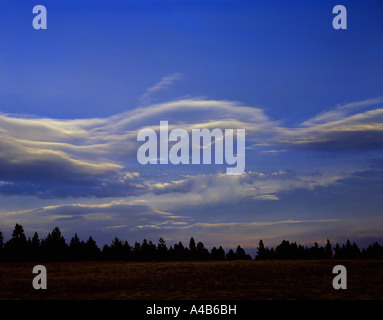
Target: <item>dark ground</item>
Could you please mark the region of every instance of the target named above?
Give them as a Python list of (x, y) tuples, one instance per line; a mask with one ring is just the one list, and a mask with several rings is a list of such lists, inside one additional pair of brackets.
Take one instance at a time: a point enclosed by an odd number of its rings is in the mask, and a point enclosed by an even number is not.
[[(332, 260), (270, 261), (213, 261), (200, 262), (194, 261), (172, 262), (81, 262), (41, 263), (47, 268), (47, 290), (33, 290), (32, 281), (36, 275), (32, 273), (32, 267), (39, 263), (0, 263), (0, 299), (61, 299), (68, 300), (100, 299), (104, 300), (115, 299), (135, 300), (139, 299), (158, 300), (277, 300), (284, 299), (313, 300), (355, 299), (362, 300), (383, 300), (383, 260), (358, 260), (336, 261)], [(336, 275), (331, 272), (336, 264), (344, 265), (347, 269), (347, 290), (335, 290), (332, 286), (332, 280)]]

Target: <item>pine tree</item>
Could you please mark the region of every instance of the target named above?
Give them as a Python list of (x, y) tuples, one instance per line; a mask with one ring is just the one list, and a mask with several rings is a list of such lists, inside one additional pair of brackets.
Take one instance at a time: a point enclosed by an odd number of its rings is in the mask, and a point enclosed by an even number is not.
[(2, 233), (0, 230), (0, 262), (4, 260), (3, 254), (4, 238)]
[(27, 240), (22, 226), (18, 224), (16, 224), (14, 229), (12, 233), (12, 238), (9, 240), (7, 242), (4, 246), (5, 253), (7, 257), (10, 261), (25, 261), (27, 250)]
[(190, 238), (189, 247), (191, 259), (195, 259), (197, 258), (196, 255), (197, 255), (196, 250), (197, 250), (195, 241), (193, 237)]
[(98, 260), (100, 257), (100, 251), (96, 243), (90, 235), (87, 241), (84, 245), (84, 259), (87, 260)]
[(4, 243), (3, 244), (4, 238), (2, 233), (0, 230), (0, 250), (2, 250)]
[(120, 239), (116, 236), (113, 240), (110, 247), (111, 249), (111, 253), (113, 261), (114, 260), (122, 260), (124, 259), (123, 254), (123, 245)]
[(332, 249), (332, 247), (330, 242), (327, 238), (327, 242), (325, 246), (325, 258), (327, 259), (331, 259), (333, 254)]
[(265, 259), (267, 258), (266, 251), (262, 238), (259, 242), (259, 244), (257, 248), (256, 260), (257, 259)]
[(167, 249), (165, 240), (161, 237), (159, 240), (157, 247), (157, 252), (158, 252), (157, 256), (159, 260), (166, 260), (168, 257), (168, 249)]
[(41, 259), (41, 255), (40, 240), (38, 235), (36, 231), (30, 241), (29, 246), (28, 252), (29, 251), (30, 260), (34, 261), (38, 261)]
[(200, 260), (204, 260), (209, 259), (209, 253), (207, 249), (205, 248), (203, 243), (202, 242), (198, 242), (196, 248), (196, 258)]
[(81, 260), (83, 253), (83, 247), (84, 243), (80, 241), (79, 237), (78, 236), (76, 232), (74, 236), (74, 237), (71, 238), (69, 246), (69, 258), (72, 260)]
[(224, 260), (225, 258), (225, 252), (223, 248), (221, 247), (223, 246), (219, 246), (217, 254), (218, 259), (220, 260)]
[(233, 250), (234, 249), (230, 249), (228, 253), (226, 255), (226, 259), (229, 260), (235, 260), (236, 258), (236, 256)]

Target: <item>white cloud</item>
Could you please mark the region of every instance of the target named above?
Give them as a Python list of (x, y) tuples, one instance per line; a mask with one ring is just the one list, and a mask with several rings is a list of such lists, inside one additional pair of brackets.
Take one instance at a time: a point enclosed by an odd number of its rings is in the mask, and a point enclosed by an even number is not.
[(178, 80), (182, 77), (182, 73), (174, 73), (172, 74), (167, 76), (163, 78), (153, 86), (147, 89), (145, 93), (140, 97), (140, 100), (141, 104), (146, 105), (150, 103), (151, 103), (152, 97), (154, 94), (171, 86), (174, 82)]
[[(169, 120), (169, 130), (179, 127), (189, 130), (196, 128), (246, 129), (247, 152), (259, 152), (264, 156), (272, 154), (276, 157), (291, 150), (301, 149), (306, 150), (372, 149), (382, 147), (383, 117), (383, 109), (371, 109), (383, 101), (382, 97), (342, 105), (333, 110), (310, 119), (295, 127), (283, 127), (280, 122), (271, 120), (262, 109), (243, 105), (238, 102), (200, 99), (184, 99), (137, 108), (127, 112), (105, 118), (65, 120), (42, 118), (21, 118), (0, 114), (0, 177), (3, 182), (0, 188), (0, 192), (7, 194), (18, 194), (22, 191), (26, 194), (55, 197), (66, 196), (95, 196), (99, 197), (141, 194), (145, 192), (181, 192), (190, 185), (194, 186), (197, 182), (210, 187), (209, 194), (197, 193), (193, 195), (197, 202), (229, 198), (246, 193), (240, 186), (240, 192), (233, 191), (236, 184), (243, 185), (243, 181), (233, 179), (228, 183), (232, 188), (213, 184), (215, 178), (220, 184), (225, 177), (213, 176), (199, 177), (179, 182), (165, 182), (159, 178), (153, 183), (143, 175), (133, 175), (139, 170), (145, 173), (146, 167), (137, 165), (136, 154), (139, 145), (136, 140), (138, 130), (148, 126), (158, 131), (160, 119)], [(258, 188), (252, 196), (256, 199), (266, 199), (268, 194), (277, 196), (285, 182), (281, 180), (280, 185), (268, 185), (266, 189)], [(174, 74), (159, 82), (148, 92), (155, 92), (175, 81), (180, 75)], [(288, 181), (291, 186), (307, 186), (311, 182), (295, 178)], [(361, 108), (371, 108), (360, 113), (352, 114)], [(317, 180), (311, 184), (316, 186)], [(71, 185), (71, 181), (77, 184)]]
[(354, 111), (355, 111), (364, 107), (369, 107), (377, 105), (381, 105), (383, 102), (383, 97), (375, 97), (377, 98), (372, 98), (360, 101), (339, 105), (334, 109), (329, 111), (323, 112), (317, 115), (316, 116), (305, 121), (300, 125), (304, 126), (312, 126), (316, 124), (331, 122), (341, 120)]
[(345, 170), (341, 173), (327, 172), (319, 173), (318, 171), (312, 174), (287, 172), (282, 171), (269, 173), (256, 172), (248, 171), (239, 176), (228, 176), (224, 173), (206, 174), (196, 175), (166, 182), (157, 182), (146, 185), (153, 194), (146, 194), (142, 196), (151, 202), (155, 206), (164, 210), (176, 210), (187, 209), (195, 207), (203, 207), (216, 205), (233, 204), (246, 200), (261, 201), (278, 201), (281, 195), (300, 190), (314, 190), (321, 187), (326, 187), (335, 185), (340, 181), (352, 175), (352, 170), (349, 171)]

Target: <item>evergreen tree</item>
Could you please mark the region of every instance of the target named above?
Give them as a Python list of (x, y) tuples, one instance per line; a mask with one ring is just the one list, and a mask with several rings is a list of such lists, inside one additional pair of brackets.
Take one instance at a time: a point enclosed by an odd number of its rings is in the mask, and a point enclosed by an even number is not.
[(80, 240), (76, 232), (74, 236), (75, 237), (72, 237), (70, 241), (68, 253), (70, 261), (71, 260), (81, 260), (83, 256), (84, 252), (84, 243), (80, 241)]
[[(125, 241), (123, 245), (123, 254), (124, 260), (128, 261), (133, 259), (133, 252), (132, 248), (128, 242), (129, 241)], [(94, 243), (93, 239), (92, 240)]]
[(256, 259), (266, 259), (267, 257), (266, 251), (262, 238), (259, 242), (259, 244), (257, 248)]
[(332, 247), (330, 242), (327, 238), (327, 241), (325, 247), (325, 258), (327, 259), (331, 259), (333, 254), (332, 249)]
[(341, 249), (338, 243), (337, 242), (334, 248), (334, 259), (340, 259), (341, 257)]
[(226, 255), (226, 259), (229, 260), (235, 260), (236, 258), (236, 256), (233, 250), (234, 249), (230, 249), (228, 253)]
[(123, 253), (124, 253), (122, 241), (116, 236), (113, 240), (110, 247), (111, 258), (114, 260), (124, 260), (124, 258)]
[(0, 262), (4, 260), (3, 254), (4, 238), (2, 233), (0, 230)]
[(174, 244), (174, 258), (177, 260), (184, 260), (188, 257), (186, 257), (186, 252), (184, 247), (181, 241), (177, 244)]
[(283, 240), (281, 244), (277, 246), (275, 251), (277, 260), (278, 259), (287, 259), (291, 258), (290, 253), (290, 242), (287, 240)]
[(159, 260), (164, 260), (168, 259), (168, 249), (167, 249), (165, 240), (161, 237), (159, 240), (157, 247), (157, 252), (158, 252), (157, 256)]
[(7, 257), (10, 261), (24, 261), (28, 259), (26, 259), (27, 249), (27, 240), (22, 226), (18, 224), (16, 224), (14, 229), (12, 233), (12, 238), (5, 243), (4, 247), (5, 253)]
[(249, 258), (250, 257), (246, 254), (244, 249), (239, 245), (238, 245), (236, 249), (236, 254), (235, 252), (236, 258), (236, 259), (243, 260), (245, 260)]
[(46, 238), (42, 240), (41, 245), (43, 251), (44, 259), (49, 261), (53, 261), (66, 260), (67, 256), (67, 251), (68, 247), (63, 236), (62, 235), (60, 229), (56, 226), (52, 231), (52, 232), (48, 234)]
[(364, 252), (363, 257), (365, 258), (378, 259), (382, 259), (383, 257), (383, 246), (380, 245), (376, 242), (371, 243)]
[(207, 249), (205, 248), (203, 243), (202, 242), (198, 242), (196, 248), (196, 258), (200, 260), (206, 260), (210, 258), (210, 255)]
[(351, 251), (352, 253), (351, 257), (354, 258), (361, 258), (362, 254), (361, 256), (361, 252), (359, 248), (356, 244), (357, 243), (353, 242)]
[(4, 238), (2, 233), (0, 230), (0, 250), (2, 250), (4, 244), (3, 240), (4, 242)]
[(29, 241), (28, 242), (29, 260), (34, 261), (38, 261), (41, 259), (41, 255), (40, 240), (38, 235), (37, 232), (35, 232), (31, 240)]
[(192, 236), (189, 243), (190, 257), (192, 259), (196, 259), (197, 257), (197, 249), (195, 241), (193, 237)]
[(111, 260), (112, 258), (111, 249), (109, 245), (108, 244), (104, 244), (104, 245), (101, 251), (101, 256), (103, 260)]
[(219, 260), (217, 259), (218, 249), (214, 246), (211, 250), (211, 251), (210, 255), (212, 260)]
[(217, 254), (217, 258), (220, 260), (224, 260), (225, 258), (225, 252), (223, 248), (221, 247), (223, 246), (219, 246)]
[(97, 245), (96, 243), (90, 235), (88, 239), (84, 244), (83, 241), (81, 245), (83, 249), (83, 255), (81, 259), (84, 260), (92, 260), (90, 261), (99, 260), (100, 258), (100, 250)]
[(133, 250), (134, 259), (140, 261), (141, 259), (141, 247), (140, 243), (136, 241), (134, 245)]

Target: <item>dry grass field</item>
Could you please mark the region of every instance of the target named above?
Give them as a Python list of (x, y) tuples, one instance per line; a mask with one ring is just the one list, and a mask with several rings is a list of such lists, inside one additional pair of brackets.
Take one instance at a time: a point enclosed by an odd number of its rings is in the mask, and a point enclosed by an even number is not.
[[(278, 300), (293, 299), (302, 300), (365, 299), (370, 300), (383, 299), (383, 261), (361, 260), (338, 261), (312, 260), (308, 261), (235, 261), (199, 262), (193, 261), (171, 262), (69, 262), (44, 264), (47, 269), (47, 290), (34, 290), (32, 286), (32, 268), (37, 263), (0, 263), (0, 299), (48, 299), (81, 300), (88, 299), (167, 300), (216, 300)], [(332, 286), (332, 268), (337, 264), (343, 264), (347, 269), (347, 290), (335, 290)]]

